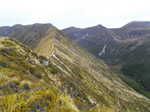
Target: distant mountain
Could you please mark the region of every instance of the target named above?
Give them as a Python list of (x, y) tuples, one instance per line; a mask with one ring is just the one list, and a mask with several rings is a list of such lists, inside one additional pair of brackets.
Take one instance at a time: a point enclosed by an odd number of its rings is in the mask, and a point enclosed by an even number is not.
[[(133, 79), (141, 86), (140, 89), (137, 85), (131, 84), (134, 88), (138, 90), (144, 94), (148, 96), (150, 96), (149, 92), (150, 90), (149, 83), (150, 77), (149, 64), (150, 66), (149, 58), (150, 54), (149, 53), (150, 43), (149, 45), (150, 39), (150, 22), (141, 22), (135, 21), (137, 22), (132, 22), (120, 28), (110, 29), (100, 26), (101, 27), (96, 26), (88, 28), (85, 28), (81, 30), (76, 32), (66, 33), (65, 34), (72, 39), (76, 37), (78, 39), (73, 39), (75, 42), (89, 51), (99, 58), (104, 60), (105, 62), (111, 66), (111, 67), (120, 69), (120, 71), (124, 73), (125, 76), (128, 76), (129, 79)], [(85, 35), (88, 34), (88, 36)]]
[(25, 44), (31, 45), (32, 44), (34, 46), (32, 43), (33, 40), (38, 42), (41, 38), (42, 37), (43, 37), (50, 28), (55, 28), (50, 24), (40, 24), (36, 23), (38, 24), (28, 25), (20, 25), (20, 24), (12, 26), (13, 27), (0, 27), (0, 36), (6, 36), (11, 37), (24, 43)]
[(63, 32), (67, 34), (69, 34), (73, 32), (76, 32), (82, 30), (81, 28), (74, 27), (70, 27), (63, 30)]
[(140, 22), (136, 21), (138, 22), (131, 22), (126, 25), (122, 26), (124, 27), (114, 29), (110, 29), (113, 30), (119, 37), (120, 35), (120, 39), (125, 39), (130, 38), (128, 39), (134, 38), (138, 38), (149, 37), (150, 35), (150, 22)]
[[(98, 59), (86, 51), (81, 48), (76, 44), (72, 42), (65, 37), (62, 32), (55, 27), (51, 26), (49, 28), (42, 26), (32, 30), (34, 25), (30, 25), (29, 30), (27, 26), (21, 26), (24, 28), (16, 30), (12, 39), (4, 37), (0, 38), (0, 105), (0, 111), (11, 112), (78, 112), (143, 112), (150, 112), (150, 100), (142, 95), (138, 93), (134, 90), (128, 85), (119, 77), (121, 74), (117, 72), (113, 72), (103, 61)], [(31, 37), (31, 32), (35, 32), (37, 34), (43, 34), (41, 35)], [(30, 43), (26, 43), (28, 38), (32, 38)], [(101, 27), (103, 28), (105, 33), (102, 35), (109, 35), (105, 32), (105, 28)], [(13, 39), (16, 39), (27, 45), (25, 45)], [(19, 32), (24, 32), (26, 33), (21, 33), (21, 37)], [(91, 32), (95, 32), (92, 29)], [(44, 33), (38, 33), (42, 31)], [(45, 28), (46, 30), (42, 29)]]
[[(67, 33), (65, 28), (63, 31), (67, 37), (71, 38), (73, 40), (77, 43), (84, 48), (85, 48), (90, 52), (94, 54), (94, 55), (100, 57), (98, 56), (103, 56), (104, 54), (106, 55), (110, 55), (108, 54), (112, 52), (107, 52), (107, 48), (108, 50), (110, 46), (111, 48), (113, 44), (115, 47), (117, 43), (116, 42), (117, 38), (120, 38), (115, 33), (101, 25), (98, 25), (96, 26), (83, 29), (81, 29), (78, 31), (72, 32), (72, 31), (70, 32), (68, 27), (67, 29)], [(71, 28), (70, 30), (72, 30)]]
[(150, 28), (150, 21), (134, 21), (132, 22), (131, 22), (123, 26), (123, 28), (130, 28), (134, 29), (132, 28), (138, 29), (142, 28), (143, 29), (149, 28), (148, 29)]
[(118, 34), (121, 38), (119, 39), (122, 40), (120, 46), (121, 46), (118, 50), (120, 51), (116, 57), (117, 58), (121, 61), (118, 62), (122, 64), (122, 65), (121, 69), (125, 75), (126, 75), (132, 78), (142, 85), (143, 88), (149, 92), (150, 90), (149, 84), (150, 77), (149, 72), (150, 74), (149, 67), (150, 63), (149, 59), (150, 53), (149, 54), (150, 43), (149, 45), (150, 39), (150, 22), (132, 22), (126, 25), (121, 28), (116, 29), (112, 29), (117, 36)]

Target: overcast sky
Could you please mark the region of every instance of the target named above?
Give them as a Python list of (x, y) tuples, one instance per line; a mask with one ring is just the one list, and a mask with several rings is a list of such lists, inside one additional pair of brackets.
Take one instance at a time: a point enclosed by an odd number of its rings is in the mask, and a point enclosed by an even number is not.
[(119, 27), (131, 21), (137, 20), (150, 21), (150, 0), (0, 0), (1, 5), (0, 8), (0, 26), (7, 25), (22, 24), (43, 23), (51, 23), (59, 28), (63, 28), (71, 26), (82, 27), (93, 26), (99, 24), (101, 24), (107, 27)]

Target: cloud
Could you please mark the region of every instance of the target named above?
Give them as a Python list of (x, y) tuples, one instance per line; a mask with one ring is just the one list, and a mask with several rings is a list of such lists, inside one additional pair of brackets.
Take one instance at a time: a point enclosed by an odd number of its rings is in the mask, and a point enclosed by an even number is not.
[(90, 26), (98, 24), (102, 24), (107, 26), (110, 27), (118, 27), (126, 23), (127, 22), (134, 20), (150, 20), (150, 18), (149, 14), (150, 10), (149, 6), (150, 2), (149, 0), (1, 0), (0, 15), (0, 25), (11, 25), (19, 23), (24, 24), (29, 24), (39, 22), (45, 23), (49, 22), (59, 27), (60, 28), (71, 26), (83, 27)]

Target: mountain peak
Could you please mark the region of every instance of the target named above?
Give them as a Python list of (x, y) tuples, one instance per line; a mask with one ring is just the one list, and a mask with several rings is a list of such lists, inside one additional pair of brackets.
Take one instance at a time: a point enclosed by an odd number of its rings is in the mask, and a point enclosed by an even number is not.
[(62, 30), (64, 34), (65, 33), (66, 35), (66, 33), (69, 34), (67, 33), (77, 32), (81, 30), (81, 28), (77, 28), (77, 27), (72, 26), (67, 28), (66, 28)]
[(107, 28), (103, 26), (104, 25), (99, 24), (94, 27), (99, 28)]
[(150, 28), (150, 21), (133, 21), (123, 26), (123, 28)]

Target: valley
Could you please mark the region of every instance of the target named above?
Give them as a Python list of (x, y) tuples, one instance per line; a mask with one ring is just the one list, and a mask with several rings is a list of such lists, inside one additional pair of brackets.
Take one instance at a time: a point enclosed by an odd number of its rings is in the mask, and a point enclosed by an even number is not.
[[(139, 40), (127, 41), (121, 40), (117, 34), (111, 30), (99, 25), (93, 28), (81, 29), (76, 29), (78, 37), (71, 37), (51, 24), (35, 24), (31, 25), (17, 25), (10, 27), (4, 27), (0, 28), (0, 78), (0, 112), (150, 112), (150, 100), (148, 97), (148, 86), (146, 90), (137, 80), (141, 79), (146, 81), (149, 78), (148, 71), (141, 77), (137, 76), (140, 71), (137, 72), (134, 77), (129, 78), (131, 73), (136, 71), (130, 71), (130, 69), (135, 67), (127, 67), (132, 65), (132, 61), (136, 66), (139, 66), (138, 70), (144, 67), (142, 70), (149, 70), (144, 66), (136, 64), (136, 59), (141, 63), (147, 64), (146, 58), (141, 59), (143, 56), (148, 57), (148, 52), (143, 50), (143, 47), (149, 46), (148, 41), (142, 40), (139, 44)], [(114, 67), (119, 65), (120, 64), (120, 72), (110, 68), (110, 66)], [(132, 53), (130, 53), (139, 49), (142, 50), (138, 53), (142, 55), (137, 57), (138, 52)], [(73, 33), (74, 28), (69, 32)], [(131, 85), (135, 84), (135, 88)], [(123, 73), (128, 72), (130, 73)]]

